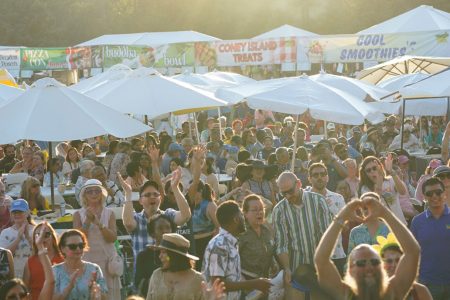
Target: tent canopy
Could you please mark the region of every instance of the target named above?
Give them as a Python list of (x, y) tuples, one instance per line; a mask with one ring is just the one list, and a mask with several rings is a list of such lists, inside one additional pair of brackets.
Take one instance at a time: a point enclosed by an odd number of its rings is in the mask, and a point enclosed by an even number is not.
[(361, 31), (357, 34), (384, 34), (388, 33), (411, 32), (431, 31), (438, 30), (446, 30), (450, 29), (450, 13), (436, 9), (431, 6), (426, 5), (422, 5), (395, 17)]
[(254, 37), (251, 39), (268, 39), (272, 38), (289, 37), (296, 37), (303, 36), (301, 37), (317, 36), (317, 34), (289, 25), (286, 24), (279, 27)]
[(76, 46), (85, 46), (108, 45), (149, 45), (149, 46), (175, 43), (196, 42), (207, 42), (220, 40), (218, 38), (194, 31), (178, 31), (176, 32), (150, 32), (126, 34), (118, 34), (104, 35), (79, 44)]

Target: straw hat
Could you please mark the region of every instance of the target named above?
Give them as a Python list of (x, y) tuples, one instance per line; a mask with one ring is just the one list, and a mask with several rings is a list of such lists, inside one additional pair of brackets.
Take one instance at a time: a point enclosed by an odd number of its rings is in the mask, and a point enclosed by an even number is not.
[(104, 202), (108, 195), (108, 194), (106, 189), (102, 186), (102, 184), (99, 180), (95, 179), (90, 179), (85, 182), (80, 191), (80, 200), (83, 200), (84, 198), (84, 193), (88, 187), (98, 187), (102, 190), (103, 200)]
[(168, 234), (163, 234), (162, 240), (159, 246), (152, 245), (148, 246), (157, 249), (162, 249), (176, 253), (186, 257), (193, 260), (199, 260), (199, 258), (188, 253), (188, 250), (190, 246), (190, 244), (189, 240), (178, 234), (174, 233), (166, 233)]

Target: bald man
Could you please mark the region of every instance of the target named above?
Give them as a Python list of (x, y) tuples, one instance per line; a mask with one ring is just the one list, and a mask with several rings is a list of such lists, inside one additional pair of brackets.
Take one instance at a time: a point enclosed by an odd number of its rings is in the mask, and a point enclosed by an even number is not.
[[(332, 218), (327, 206), (325, 199), (322, 195), (315, 193), (306, 191), (302, 189), (302, 183), (293, 172), (282, 172), (277, 181), (280, 193), (284, 198), (273, 208), (273, 223), (275, 227), (275, 233), (276, 253), (284, 271), (284, 280), (286, 295), (286, 299), (305, 299), (305, 292), (310, 291), (310, 287), (302, 285), (297, 282), (293, 282), (293, 275), (300, 264), (307, 264), (312, 266), (314, 262), (314, 253), (321, 237), (331, 222)], [(311, 292), (311, 299), (319, 299), (312, 290)], [(294, 283), (297, 288), (292, 288)]]

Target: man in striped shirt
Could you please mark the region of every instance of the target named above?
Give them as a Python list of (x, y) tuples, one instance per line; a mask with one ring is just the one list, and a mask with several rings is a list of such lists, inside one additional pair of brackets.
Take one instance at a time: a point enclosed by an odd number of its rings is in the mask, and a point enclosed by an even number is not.
[[(322, 236), (331, 222), (332, 218), (324, 198), (322, 195), (316, 193), (303, 191), (301, 182), (293, 172), (283, 172), (279, 177), (277, 182), (280, 192), (284, 198), (273, 208), (273, 222), (275, 229), (275, 234), (276, 252), (284, 272), (284, 280), (286, 296), (287, 299), (305, 299), (304, 293), (297, 289), (293, 288), (291, 284), (292, 274), (300, 264), (314, 264), (314, 252)], [(310, 299), (315, 299), (313, 292)]]

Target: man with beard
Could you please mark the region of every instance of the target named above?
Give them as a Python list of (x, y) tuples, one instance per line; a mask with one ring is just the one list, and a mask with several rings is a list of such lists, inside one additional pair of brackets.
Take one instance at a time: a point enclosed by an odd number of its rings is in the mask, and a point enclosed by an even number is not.
[(5, 156), (0, 160), (0, 174), (7, 173), (11, 172), (10, 171), (15, 165), (18, 161), (15, 157), (15, 146), (11, 144), (8, 144), (3, 147)]
[(241, 280), (241, 267), (240, 256), (237, 248), (238, 244), (237, 236), (245, 231), (244, 216), (238, 204), (234, 201), (230, 201), (223, 202), (217, 209), (216, 214), (220, 227), (219, 233), (209, 241), (208, 245), (205, 251), (202, 272), (207, 282), (212, 284), (217, 278), (224, 282), (227, 295), (226, 300), (241, 299), (240, 290), (259, 290), (267, 295), (271, 285), (270, 280), (262, 278), (249, 280)]
[[(314, 257), (319, 284), (336, 299), (362, 299), (367, 300), (390, 299), (404, 299), (408, 293), (417, 275), (420, 251), (420, 247), (408, 229), (385, 207), (381, 203), (378, 195), (372, 192), (362, 194), (361, 200), (354, 200), (347, 204), (335, 218), (323, 236), (318, 246)], [(356, 220), (364, 222), (369, 216), (381, 218), (387, 223), (398, 240), (401, 247), (404, 251), (394, 275), (389, 279), (381, 265), (381, 259), (377, 251), (367, 244), (357, 245), (349, 255), (347, 274), (343, 281), (331, 259), (335, 244), (341, 231), (349, 221)]]
[[(329, 210), (332, 215), (335, 216), (343, 209), (345, 205), (345, 201), (343, 197), (339, 194), (331, 191), (327, 189), (328, 179), (328, 175), (327, 170), (324, 164), (320, 163), (313, 163), (309, 168), (308, 172), (309, 182), (311, 183), (311, 187), (308, 187), (306, 190), (322, 195), (325, 199)], [(338, 269), (340, 274), (343, 274), (344, 268), (346, 261), (346, 255), (342, 243), (342, 235), (340, 235), (333, 254), (332, 259), (336, 265)]]

